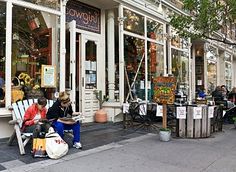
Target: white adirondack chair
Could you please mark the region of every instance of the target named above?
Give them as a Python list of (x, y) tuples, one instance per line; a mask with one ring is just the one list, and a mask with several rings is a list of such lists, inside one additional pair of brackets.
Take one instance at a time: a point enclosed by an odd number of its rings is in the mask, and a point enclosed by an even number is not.
[[(13, 140), (14, 142), (15, 137), (17, 138), (20, 154), (23, 155), (25, 154), (25, 147), (26, 145), (32, 137), (33, 133), (24, 133), (20, 130), (22, 126), (24, 116), (25, 112), (29, 106), (33, 105), (32, 104), (37, 102), (37, 99), (27, 99), (29, 100), (25, 100), (14, 103), (12, 105), (13, 110), (12, 113), (13, 120), (9, 121), (9, 124), (14, 125), (14, 131), (10, 138), (9, 137), (8, 145), (12, 145)], [(47, 100), (47, 104), (46, 107), (47, 109), (52, 106), (54, 101), (52, 100)]]

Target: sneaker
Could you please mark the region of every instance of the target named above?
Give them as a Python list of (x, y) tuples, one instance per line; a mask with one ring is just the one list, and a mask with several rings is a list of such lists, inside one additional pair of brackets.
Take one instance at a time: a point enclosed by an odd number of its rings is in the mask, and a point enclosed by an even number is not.
[(80, 142), (75, 142), (73, 146), (74, 147), (77, 149), (82, 149), (82, 146)]

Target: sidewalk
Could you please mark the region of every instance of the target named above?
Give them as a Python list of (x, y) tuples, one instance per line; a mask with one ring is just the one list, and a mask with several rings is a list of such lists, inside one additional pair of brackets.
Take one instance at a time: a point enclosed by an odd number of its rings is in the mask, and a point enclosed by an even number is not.
[[(109, 123), (101, 124), (95, 123), (91, 123), (93, 124), (83, 124), (81, 128), (81, 143), (83, 144), (83, 148), (82, 150), (78, 150), (74, 148), (72, 148), (72, 144), (73, 143), (69, 144), (70, 148), (68, 153), (69, 155), (82, 151), (88, 150), (94, 148), (111, 143), (140, 136), (141, 136), (147, 133), (144, 131), (135, 131), (131, 129), (129, 130), (124, 130), (122, 124), (118, 123), (118, 124)], [(30, 153), (31, 147), (31, 143), (27, 144), (26, 149), (26, 155), (20, 155), (19, 152), (18, 146), (16, 140), (15, 141), (13, 145), (14, 146), (7, 146), (7, 143), (8, 139), (0, 139), (0, 171), (7, 169), (16, 167), (44, 160), (46, 160), (49, 158), (33, 158)], [(72, 139), (67, 136), (64, 139), (67, 141)]]

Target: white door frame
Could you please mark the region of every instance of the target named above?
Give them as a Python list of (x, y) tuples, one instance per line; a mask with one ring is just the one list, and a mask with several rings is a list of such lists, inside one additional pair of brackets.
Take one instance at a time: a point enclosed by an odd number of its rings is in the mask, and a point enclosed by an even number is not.
[(75, 112), (76, 94), (76, 21), (73, 20), (67, 24), (67, 29), (69, 30), (70, 34), (70, 67), (70, 77), (69, 82), (70, 86), (70, 90), (68, 90), (70, 93), (70, 98), (72, 103), (72, 107)]

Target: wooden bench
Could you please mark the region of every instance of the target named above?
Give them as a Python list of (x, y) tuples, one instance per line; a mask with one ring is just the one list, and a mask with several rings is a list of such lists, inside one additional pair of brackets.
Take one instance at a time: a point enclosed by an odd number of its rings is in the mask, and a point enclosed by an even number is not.
[[(17, 139), (20, 152), (21, 156), (25, 154), (25, 147), (31, 138), (33, 134), (34, 133), (25, 133), (20, 130), (22, 126), (24, 116), (25, 112), (29, 106), (30, 106), (34, 103), (37, 103), (37, 99), (29, 99), (27, 100), (19, 101), (15, 103), (12, 104), (12, 116), (13, 120), (9, 121), (9, 124), (14, 125), (14, 131), (10, 138), (9, 137), (8, 145), (12, 145), (12, 143), (16, 137)], [(47, 104), (46, 107), (47, 109), (53, 105), (54, 101), (52, 100), (47, 100)]]

